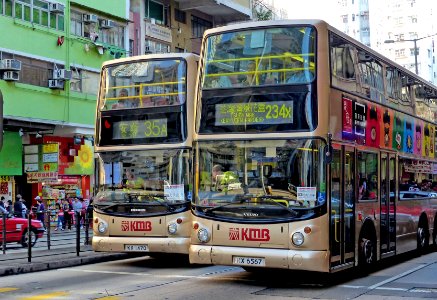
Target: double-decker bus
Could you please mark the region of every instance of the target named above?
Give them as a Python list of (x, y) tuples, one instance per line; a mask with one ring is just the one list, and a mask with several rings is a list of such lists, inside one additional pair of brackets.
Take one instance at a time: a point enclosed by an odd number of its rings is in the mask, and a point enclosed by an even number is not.
[(96, 195), (94, 199), (93, 234), (92, 247), (96, 251), (167, 253), (188, 254), (190, 235), (190, 207), (193, 186), (192, 173), (192, 139), (194, 111), (194, 88), (197, 75), (198, 55), (186, 53), (168, 53), (166, 54), (146, 55), (109, 61), (102, 65), (100, 87), (97, 106), (95, 148), (96, 156)]
[(206, 31), (203, 40), (200, 62), (197, 98), (195, 102), (194, 169), (193, 228), (189, 255), (191, 263), (203, 264), (236, 265), (255, 270), (260, 267), (332, 272), (359, 265), (366, 269), (380, 259), (415, 249), (425, 249), (432, 243), (436, 244), (437, 179), (436, 142), (436, 87), (320, 20), (282, 20), (231, 25)]

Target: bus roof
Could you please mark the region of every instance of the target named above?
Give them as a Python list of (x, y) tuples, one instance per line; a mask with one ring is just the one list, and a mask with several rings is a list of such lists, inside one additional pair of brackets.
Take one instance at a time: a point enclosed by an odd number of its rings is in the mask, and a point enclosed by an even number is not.
[(320, 29), (325, 29), (334, 33), (362, 49), (365, 50), (391, 66), (396, 67), (407, 75), (413, 77), (422, 83), (431, 87), (437, 90), (437, 86), (427, 81), (418, 75), (385, 56), (371, 48), (363, 44), (359, 41), (346, 34), (329, 24), (325, 21), (320, 19), (288, 19), (284, 20), (276, 20), (243, 22), (227, 25), (206, 30), (203, 37), (214, 34), (227, 31), (232, 31), (244, 29), (259, 28), (275, 26), (298, 25), (305, 25), (314, 26)]
[(192, 59), (199, 60), (199, 56), (197, 54), (191, 53), (161, 53), (159, 54), (149, 54), (134, 56), (123, 58), (110, 60), (105, 62), (102, 64), (102, 68), (106, 66), (111, 65), (129, 62), (132, 61), (144, 60), (165, 59), (165, 58), (172, 59), (182, 58), (185, 59)]

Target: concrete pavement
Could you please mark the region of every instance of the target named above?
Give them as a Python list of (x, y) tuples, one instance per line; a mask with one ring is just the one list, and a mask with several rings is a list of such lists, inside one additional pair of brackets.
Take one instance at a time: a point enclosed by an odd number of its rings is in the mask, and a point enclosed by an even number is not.
[(29, 262), (27, 248), (23, 248), (17, 244), (7, 244), (6, 252), (4, 255), (0, 244), (0, 276), (4, 276), (62, 268), (107, 261), (127, 258), (129, 256), (124, 253), (110, 253), (94, 252), (90, 245), (84, 245), (84, 238), (82, 233), (81, 239), (79, 256), (77, 255), (76, 246), (76, 234), (73, 229), (70, 233), (65, 232), (54, 232), (50, 234), (51, 242), (51, 246), (49, 251), (47, 245), (47, 238), (46, 234), (42, 239), (38, 240), (36, 244), (32, 249), (32, 253), (31, 262)]

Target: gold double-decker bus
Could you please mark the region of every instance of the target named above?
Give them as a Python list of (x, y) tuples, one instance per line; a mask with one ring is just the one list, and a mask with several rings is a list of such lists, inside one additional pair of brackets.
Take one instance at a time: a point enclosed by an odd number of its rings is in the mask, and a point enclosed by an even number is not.
[(236, 265), (251, 269), (258, 267), (332, 272), (359, 265), (365, 268), (386, 257), (416, 249), (423, 250), (436, 243), (437, 179), (436, 142), (437, 88), (426, 81), (320, 20), (282, 20), (230, 25), (206, 31), (203, 40), (195, 105), (194, 166), (193, 228), (189, 256), (192, 264)]
[(194, 109), (193, 103), (195, 82), (197, 75), (198, 55), (186, 53), (168, 53), (166, 54), (146, 55), (108, 61), (102, 67), (96, 119), (95, 151), (97, 156), (96, 171), (96, 187), (97, 193), (94, 199), (94, 221), (92, 245), (95, 251), (162, 253), (188, 254), (191, 224), (190, 204), (192, 199), (193, 184), (192, 173), (192, 140)]

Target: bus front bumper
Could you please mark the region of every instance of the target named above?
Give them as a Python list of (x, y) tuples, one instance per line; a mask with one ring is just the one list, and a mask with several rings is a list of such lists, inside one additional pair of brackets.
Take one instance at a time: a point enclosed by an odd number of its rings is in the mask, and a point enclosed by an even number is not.
[(197, 264), (232, 265), (247, 267), (259, 267), (255, 265), (251, 265), (234, 263), (234, 258), (238, 257), (249, 258), (259, 258), (264, 259), (265, 265), (260, 267), (300, 270), (304, 270), (322, 272), (329, 272), (329, 251), (292, 250), (284, 249), (248, 248), (238, 247), (213, 246), (203, 245), (190, 245), (189, 254), (190, 263)]
[(92, 241), (92, 247), (94, 251), (109, 252), (122, 252), (169, 253), (188, 254), (190, 238), (186, 237), (174, 237), (170, 238), (164, 237), (160, 238), (158, 237), (105, 237), (93, 236)]

